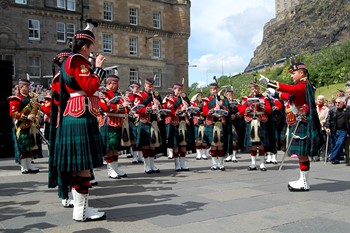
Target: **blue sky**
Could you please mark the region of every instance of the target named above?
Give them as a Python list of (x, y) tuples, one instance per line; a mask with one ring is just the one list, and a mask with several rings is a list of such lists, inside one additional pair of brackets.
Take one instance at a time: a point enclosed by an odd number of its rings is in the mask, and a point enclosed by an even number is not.
[(234, 75), (241, 72), (245, 69), (253, 55), (255, 48), (261, 43), (263, 36), (263, 28), (266, 22), (275, 17), (275, 0), (191, 0), (191, 35), (189, 41), (189, 83), (190, 85), (196, 82), (202, 85), (206, 86), (208, 82), (211, 83), (214, 75), (218, 77), (222, 75)]

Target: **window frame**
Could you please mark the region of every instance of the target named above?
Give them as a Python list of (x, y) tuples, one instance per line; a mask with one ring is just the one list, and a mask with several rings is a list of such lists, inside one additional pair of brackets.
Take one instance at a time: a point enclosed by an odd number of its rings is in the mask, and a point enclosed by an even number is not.
[(161, 12), (159, 11), (155, 11), (154, 13), (153, 11), (152, 24), (153, 28), (157, 29), (161, 29)]
[(129, 24), (135, 26), (139, 25), (138, 24), (138, 8), (132, 7), (130, 7), (129, 10)]
[[(66, 41), (70, 40), (68, 39), (73, 40), (74, 35), (76, 31), (76, 25), (73, 23), (67, 23), (66, 26)], [(69, 32), (68, 30), (70, 25), (71, 27), (72, 25), (73, 31), (74, 32)]]
[[(113, 35), (111, 34), (104, 34), (102, 35), (103, 47), (103, 52), (106, 53), (110, 53), (110, 55), (113, 51)], [(105, 45), (106, 45), (111, 48), (108, 48), (110, 49), (104, 47), (106, 46)], [(108, 38), (108, 42), (107, 40)]]
[[(155, 58), (161, 58), (161, 42), (162, 41), (153, 39), (152, 48), (152, 56)], [(158, 48), (157, 46), (158, 44)]]
[[(28, 19), (28, 36), (29, 40), (40, 40), (40, 20), (32, 19)], [(38, 25), (38, 28), (32, 27), (31, 29), (30, 25), (31, 23), (29, 22), (32, 22), (32, 25), (35, 21)], [(35, 34), (36, 30), (37, 32), (37, 37), (30, 36), (32, 35), (30, 34)]]
[[(59, 22), (57, 22), (56, 25), (56, 35), (57, 39), (56, 37), (57, 42), (66, 42), (66, 27), (65, 23)], [(63, 24), (63, 32), (59, 31), (59, 25), (61, 25), (62, 26)], [(59, 33), (60, 35), (63, 34), (63, 40), (60, 40), (59, 37)]]
[(76, 0), (67, 0), (67, 8), (65, 8), (69, 11), (76, 11)]
[(129, 38), (129, 55), (134, 56), (138, 56), (138, 37), (132, 36), (130, 37)]
[(15, 0), (15, 3), (18, 4), (27, 5), (27, 0)]
[[(103, 9), (103, 19), (106, 21), (113, 21), (113, 3), (109, 2), (104, 2)], [(109, 6), (110, 8), (111, 9), (106, 9), (106, 6)], [(110, 18), (107, 18), (106, 15), (108, 16), (109, 14)]]
[[(28, 59), (29, 60), (28, 63), (28, 69), (30, 77), (35, 78), (40, 78), (41, 74), (41, 61), (40, 56), (29, 56)], [(38, 75), (33, 75), (34, 72), (33, 71), (34, 69), (38, 69), (37, 70)], [(34, 64), (37, 62), (38, 64)], [(31, 62), (34, 61), (33, 63)], [(36, 60), (37, 58), (37, 61)]]
[(129, 73), (129, 80), (130, 84), (137, 83), (138, 83), (139, 79), (139, 74), (138, 76), (139, 72), (138, 69), (134, 68), (130, 68)]
[(161, 69), (154, 69), (153, 72), (153, 78), (155, 74), (156, 75), (155, 84), (154, 82), (154, 87), (161, 87), (162, 85), (162, 73)]

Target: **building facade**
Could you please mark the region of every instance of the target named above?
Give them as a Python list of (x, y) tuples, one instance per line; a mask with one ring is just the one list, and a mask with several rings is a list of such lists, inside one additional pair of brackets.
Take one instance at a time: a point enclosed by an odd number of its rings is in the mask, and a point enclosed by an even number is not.
[(284, 13), (287, 11), (293, 11), (293, 10), (296, 5), (300, 4), (300, 0), (277, 0), (275, 1), (275, 5), (276, 17), (277, 19), (283, 17)]
[(186, 87), (188, 83), (188, 41), (190, 34), (190, 0), (106, 0), (102, 1), (82, 0), (0, 0), (0, 59), (13, 61), (13, 83), (22, 78), (26, 78), (28, 73), (31, 80), (38, 84), (47, 86), (53, 73), (52, 66), (52, 59), (58, 51), (68, 47), (68, 42), (73, 36), (76, 31), (85, 27), (84, 21), (90, 17), (99, 23), (98, 27), (93, 29), (96, 39), (94, 53), (102, 53), (106, 58), (105, 67), (118, 65), (118, 73), (121, 79), (121, 90), (125, 90), (132, 82), (139, 82), (151, 76), (156, 76), (156, 90), (164, 94), (174, 82), (180, 82), (184, 78)]

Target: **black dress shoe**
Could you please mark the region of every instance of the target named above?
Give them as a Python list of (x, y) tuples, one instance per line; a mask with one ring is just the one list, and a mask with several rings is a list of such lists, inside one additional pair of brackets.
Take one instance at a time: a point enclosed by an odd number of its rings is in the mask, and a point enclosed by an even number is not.
[(147, 174), (153, 174), (153, 171), (151, 170), (149, 170), (144, 172)]
[(189, 171), (191, 169), (187, 168), (181, 168), (181, 171)]
[(153, 173), (160, 173), (160, 170), (158, 169), (156, 170), (152, 170)]
[(340, 161), (336, 160), (335, 160), (330, 163), (334, 164), (340, 164)]
[(256, 165), (255, 167), (249, 166), (248, 169), (248, 171), (258, 170), (257, 169)]

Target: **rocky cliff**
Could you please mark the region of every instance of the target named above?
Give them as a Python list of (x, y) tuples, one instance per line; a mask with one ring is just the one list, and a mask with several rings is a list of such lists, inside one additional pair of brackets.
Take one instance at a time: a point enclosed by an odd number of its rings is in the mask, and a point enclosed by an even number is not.
[(295, 55), (306, 53), (310, 53), (331, 45), (343, 42), (350, 39), (350, 0), (303, 0), (299, 5), (287, 12), (284, 12), (283, 17), (278, 19), (273, 19), (264, 26), (264, 34), (262, 43), (257, 47), (251, 60), (246, 70), (265, 64), (273, 65), (277, 60)]

